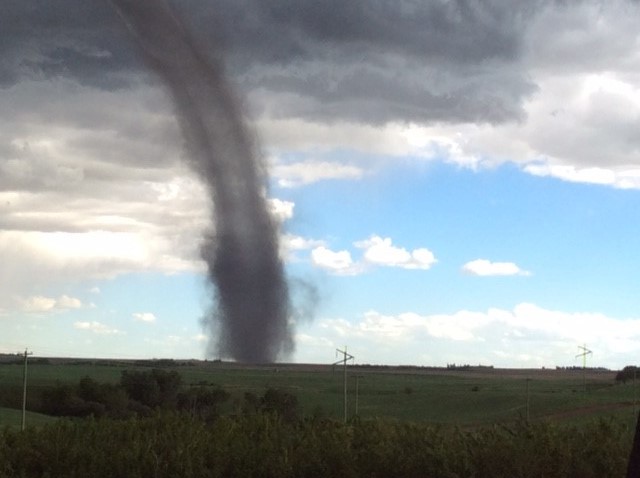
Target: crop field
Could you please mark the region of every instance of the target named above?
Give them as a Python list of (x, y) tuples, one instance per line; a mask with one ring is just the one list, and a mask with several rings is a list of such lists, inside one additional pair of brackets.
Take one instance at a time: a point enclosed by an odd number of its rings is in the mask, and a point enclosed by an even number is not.
[[(546, 370), (496, 369), (490, 368), (448, 369), (409, 367), (383, 367), (349, 366), (347, 376), (348, 415), (364, 418), (380, 418), (438, 424), (449, 424), (467, 427), (512, 421), (521, 418), (576, 423), (598, 417), (614, 416), (628, 424), (630, 431), (634, 427), (637, 414), (636, 399), (640, 394), (635, 383), (615, 383), (615, 372), (599, 370)], [(304, 413), (340, 419), (344, 412), (344, 378), (342, 366), (280, 364), (267, 366), (244, 366), (226, 363), (193, 361), (186, 363), (162, 363), (162, 369), (178, 371), (186, 385), (218, 385), (231, 394), (225, 410), (232, 412), (248, 391), (260, 395), (268, 388), (282, 389), (296, 396)], [(123, 370), (149, 370), (153, 364), (94, 361), (53, 360), (49, 363), (32, 363), (28, 369), (29, 390), (64, 383), (76, 383), (87, 375), (99, 382), (118, 383)], [(5, 397), (9, 395), (12, 408), (18, 408), (21, 401), (23, 368), (20, 364), (2, 363), (0, 367), (0, 386)], [(0, 413), (0, 424), (5, 423), (11, 413)]]

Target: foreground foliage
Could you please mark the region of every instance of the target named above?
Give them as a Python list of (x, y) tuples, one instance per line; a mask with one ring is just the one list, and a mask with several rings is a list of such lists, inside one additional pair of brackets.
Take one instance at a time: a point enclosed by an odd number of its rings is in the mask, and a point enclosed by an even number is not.
[(29, 428), (24, 432), (7, 429), (0, 433), (0, 477), (177, 477), (387, 477), (392, 476), (415, 477), (618, 477), (624, 475), (630, 445), (621, 426), (611, 421), (600, 421), (577, 428), (541, 423), (529, 425), (523, 422), (508, 426), (497, 426), (468, 431), (454, 428), (381, 421), (356, 421), (347, 425), (329, 420), (289, 420), (280, 414), (264, 412), (234, 416), (223, 416), (209, 423), (185, 413), (163, 413), (151, 417), (122, 420), (101, 419), (63, 420), (46, 426)]

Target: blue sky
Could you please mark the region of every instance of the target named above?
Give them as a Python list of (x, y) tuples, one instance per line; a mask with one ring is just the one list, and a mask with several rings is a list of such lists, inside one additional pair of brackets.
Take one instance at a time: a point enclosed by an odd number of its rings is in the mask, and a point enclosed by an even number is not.
[[(438, 365), (465, 363), (509, 367), (580, 366), (578, 345), (587, 344), (591, 365), (615, 368), (634, 363), (640, 350), (640, 315), (638, 279), (640, 215), (640, 68), (637, 2), (514, 2), (508, 7), (480, 1), (464, 13), (453, 3), (358, 2), (332, 10), (305, 0), (278, 11), (273, 5), (246, 2), (251, 21), (232, 1), (204, 2), (193, 0), (175, 6), (202, 43), (215, 54), (223, 44), (229, 79), (245, 107), (247, 123), (258, 138), (270, 173), (266, 197), (281, 229), (281, 252), (295, 303), (304, 312), (294, 325), (295, 352), (283, 361), (331, 363), (336, 349), (346, 345), (359, 363)], [(208, 345), (215, 337), (201, 324), (212, 302), (198, 250), (203, 232), (216, 228), (209, 220), (211, 204), (200, 178), (186, 166), (184, 142), (168, 96), (140, 61), (117, 17), (106, 5), (84, 9), (81, 25), (60, 14), (77, 0), (65, 0), (67, 6), (34, 9), (14, 4), (17, 27), (1, 30), (0, 124), (0, 352), (14, 353), (27, 347), (39, 356), (218, 358)], [(248, 18), (230, 29), (228, 18)], [(222, 27), (218, 34), (205, 27), (212, 22)]]
[[(510, 307), (519, 301), (533, 301), (542, 305), (572, 310), (605, 310), (624, 315), (633, 315), (635, 304), (633, 280), (638, 223), (632, 222), (640, 195), (634, 190), (614, 190), (595, 185), (568, 184), (556, 179), (531, 177), (508, 165), (487, 171), (462, 170), (454, 166), (438, 165), (431, 167), (408, 164), (392, 171), (385, 171), (365, 184), (354, 185), (347, 182), (329, 182), (293, 192), (285, 197), (296, 203), (301, 215), (311, 217), (300, 224), (293, 223), (290, 229), (308, 237), (317, 237), (334, 250), (348, 250), (356, 261), (363, 252), (352, 244), (374, 236), (392, 239), (394, 246), (410, 250), (426, 246), (438, 261), (426, 271), (378, 267), (342, 280), (340, 287), (348, 287), (347, 281), (362, 282), (363, 308), (366, 300), (377, 308), (391, 307), (396, 310), (404, 304), (412, 311), (417, 305), (425, 313), (452, 312), (460, 308), (483, 309), (493, 306)], [(463, 265), (477, 259), (515, 263), (522, 269), (520, 274), (484, 277), (464, 272)], [(390, 291), (382, 297), (365, 292), (370, 288)], [(617, 297), (602, 293), (604, 289), (614, 291)]]

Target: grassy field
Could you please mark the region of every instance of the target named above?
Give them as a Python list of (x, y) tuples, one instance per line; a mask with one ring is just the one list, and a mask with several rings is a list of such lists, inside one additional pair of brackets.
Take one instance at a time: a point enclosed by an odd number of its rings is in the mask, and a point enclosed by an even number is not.
[[(20, 428), (22, 421), (22, 414), (21, 410), (0, 407), (0, 427), (7, 426), (13, 428)], [(26, 418), (25, 422), (30, 426), (37, 426), (55, 421), (57, 418), (37, 413), (30, 412), (26, 412)]]
[[(634, 401), (640, 394), (635, 384), (615, 384), (615, 371), (590, 371), (584, 376), (582, 370), (504, 370), (487, 368), (459, 370), (401, 367), (350, 367), (348, 371), (348, 413), (365, 418), (381, 417), (402, 420), (470, 426), (509, 421), (529, 415), (532, 420), (578, 421), (604, 416), (616, 416), (634, 427), (637, 413)], [(212, 362), (194, 362), (190, 365), (167, 367), (178, 371), (186, 384), (217, 384), (233, 395), (228, 405), (229, 411), (241, 400), (245, 392), (262, 393), (269, 387), (285, 389), (297, 396), (304, 412), (339, 418), (343, 416), (343, 373), (340, 367), (305, 365), (245, 366)], [(117, 382), (124, 369), (150, 369), (132, 363), (54, 361), (50, 364), (33, 363), (29, 365), (29, 390), (64, 382), (76, 383), (85, 375), (102, 382)], [(21, 394), (22, 365), (0, 363), (0, 385)], [(5, 423), (11, 412), (5, 411), (0, 417), (0, 424)]]

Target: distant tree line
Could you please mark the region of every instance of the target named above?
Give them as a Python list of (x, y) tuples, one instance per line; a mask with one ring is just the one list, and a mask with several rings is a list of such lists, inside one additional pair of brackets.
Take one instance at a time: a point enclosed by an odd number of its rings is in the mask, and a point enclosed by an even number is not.
[(478, 365), (462, 364), (448, 363), (446, 367), (447, 369), (452, 370), (460, 370), (464, 371), (473, 370), (479, 370), (492, 369), (495, 367), (492, 365)]
[(573, 366), (556, 366), (555, 369), (558, 370), (562, 370), (575, 371), (579, 370), (596, 371), (602, 372), (609, 371), (609, 369), (605, 367), (586, 367), (575, 365)]
[[(230, 400), (230, 394), (219, 386), (203, 382), (193, 385), (185, 385), (180, 374), (174, 370), (153, 369), (149, 370), (124, 370), (118, 383), (101, 383), (87, 376), (83, 377), (77, 384), (59, 383), (53, 386), (35, 388), (30, 393), (29, 402), (29, 410), (54, 416), (69, 417), (84, 417), (125, 419), (137, 417), (149, 417), (161, 412), (172, 412), (185, 413), (196, 419), (211, 422), (221, 415), (222, 407)], [(247, 415), (265, 413), (278, 415), (287, 421), (294, 421), (299, 418), (300, 410), (297, 397), (283, 390), (268, 388), (261, 396), (248, 391), (234, 406), (230, 413)], [(18, 398), (14, 392), (10, 402), (15, 402)], [(15, 405), (15, 403), (5, 404), (0, 399), (0, 405)]]

